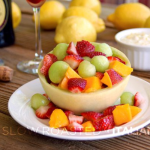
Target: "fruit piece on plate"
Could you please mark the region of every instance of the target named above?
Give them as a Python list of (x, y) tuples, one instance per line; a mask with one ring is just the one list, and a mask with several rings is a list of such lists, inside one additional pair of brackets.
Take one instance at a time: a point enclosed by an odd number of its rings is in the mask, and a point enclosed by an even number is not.
[(134, 97), (134, 106), (138, 106), (136, 107), (140, 106), (140, 104), (144, 102), (144, 98), (141, 93), (137, 92)]
[(112, 113), (113, 111), (116, 107), (115, 105), (113, 106), (111, 106), (107, 108), (103, 111), (103, 115), (105, 116), (114, 114)]
[(89, 112), (84, 112), (80, 114), (84, 117), (85, 120), (92, 121), (92, 122), (98, 120), (102, 117), (103, 117), (103, 114), (101, 113), (96, 112), (92, 111), (87, 111)]
[(84, 78), (87, 82), (86, 86), (84, 90), (84, 93), (94, 92), (95, 91), (101, 89), (102, 84), (99, 78), (95, 76), (92, 77)]
[(132, 73), (130, 72), (133, 72), (133, 68), (130, 67), (125, 65), (125, 64), (122, 63), (118, 61), (114, 61), (110, 63), (109, 67), (110, 69), (114, 69), (119, 75), (123, 76), (123, 77), (128, 75)]
[(48, 104), (49, 108), (47, 111), (46, 116), (47, 118), (51, 118), (50, 117), (52, 113), (57, 107), (51, 102)]
[(138, 107), (134, 106), (130, 106), (132, 117), (136, 116), (139, 112), (141, 112), (142, 109)]
[(78, 55), (69, 55), (65, 56), (65, 57), (63, 61), (64, 61), (69, 64), (69, 65), (72, 69), (76, 69), (83, 60), (83, 58)]
[(104, 73), (98, 72), (97, 71), (95, 76), (99, 78), (100, 80), (104, 77)]
[(112, 87), (112, 83), (110, 78), (107, 72), (106, 73), (105, 71), (104, 76), (101, 80), (102, 83), (106, 85), (110, 88)]
[(64, 127), (69, 125), (69, 121), (67, 117), (64, 112), (60, 109), (55, 109), (52, 113), (50, 117), (50, 119), (49, 123), (50, 127), (55, 128)]
[(69, 78), (68, 85), (68, 90), (72, 92), (73, 93), (80, 93), (85, 89), (87, 82), (85, 79), (79, 78), (71, 78), (70, 80)]
[(96, 74), (96, 70), (95, 66), (88, 61), (85, 60), (83, 61), (79, 64), (78, 71), (79, 75), (83, 78), (94, 76)]
[(87, 121), (82, 124), (83, 128), (83, 132), (94, 132), (95, 130), (95, 129), (91, 121)]
[(90, 53), (88, 53), (85, 55), (91, 58), (93, 58), (95, 56), (105, 56), (107, 55), (101, 52), (95, 51), (94, 51)]
[(66, 70), (65, 76), (62, 80), (58, 86), (62, 89), (67, 90), (68, 88), (68, 80), (71, 78), (82, 78), (70, 67), (68, 67), (67, 72)]
[(76, 122), (80, 124), (82, 124), (83, 120), (83, 116), (79, 116), (71, 114), (68, 116), (68, 118), (70, 123)]
[(68, 118), (70, 114), (73, 114), (73, 112), (69, 110), (65, 110), (64, 113), (65, 113)]
[(96, 131), (102, 131), (114, 128), (115, 124), (114, 123), (113, 115), (108, 115), (106, 116), (105, 116), (101, 118), (100, 119), (93, 122), (92, 122), (94, 127)]
[(76, 47), (78, 54), (82, 57), (87, 56), (87, 54), (92, 52), (96, 49), (95, 48), (90, 42), (82, 40), (82, 41), (77, 42)]
[(123, 79), (115, 70), (111, 69), (107, 70), (107, 72), (110, 78), (112, 85), (116, 84), (123, 80)]
[(83, 126), (80, 124), (76, 122), (73, 122), (66, 127), (68, 131), (77, 132), (83, 132)]
[(130, 106), (129, 104), (124, 104), (126, 105), (115, 106), (117, 107), (113, 110), (113, 114), (115, 125), (117, 125), (118, 126), (128, 122), (132, 120), (132, 116)]
[(130, 92), (124, 92), (120, 97), (120, 103), (123, 104), (128, 104), (132, 106), (134, 105), (134, 95)]
[(68, 55), (78, 55), (76, 48), (73, 42), (70, 42), (69, 47), (68, 45), (67, 51)]
[(110, 63), (114, 61), (119, 61), (124, 64), (126, 63), (121, 59), (117, 57), (111, 56), (107, 57), (107, 58)]

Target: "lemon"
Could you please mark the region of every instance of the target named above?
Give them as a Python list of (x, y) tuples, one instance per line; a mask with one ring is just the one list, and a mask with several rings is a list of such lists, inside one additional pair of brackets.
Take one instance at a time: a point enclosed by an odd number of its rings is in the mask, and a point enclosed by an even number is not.
[(62, 19), (63, 18), (65, 18), (71, 16), (77, 16), (86, 18), (88, 20), (92, 23), (95, 28), (97, 32), (100, 32), (104, 30), (105, 29), (105, 25), (102, 19), (100, 18), (98, 18), (97, 14), (95, 12), (88, 8), (80, 6), (74, 6), (69, 8), (64, 12)]
[(146, 19), (147, 19), (149, 15), (150, 17), (150, 9), (146, 6), (140, 3), (125, 3), (127, 4), (123, 4), (118, 6), (113, 14), (109, 15), (107, 19), (115, 25), (116, 27), (117, 28), (121, 30), (132, 28), (134, 28), (143, 27)]
[(14, 2), (11, 3), (12, 7), (12, 16), (13, 28), (16, 28), (19, 24), (21, 21), (21, 13), (20, 9), (16, 3)]
[(68, 17), (62, 20), (63, 21), (59, 24), (58, 25), (56, 29), (55, 40), (58, 43), (66, 43), (75, 42), (83, 40), (91, 41), (89, 42), (95, 41), (97, 36), (96, 31), (93, 25), (86, 19), (82, 17), (72, 16), (70, 17)]
[(45, 2), (41, 7), (40, 12), (40, 20), (41, 28), (45, 29), (47, 30), (56, 28), (57, 25), (62, 16), (62, 15), (66, 9), (65, 8), (63, 4), (57, 1), (49, 1)]
[(99, 0), (72, 0), (70, 4), (70, 7), (75, 6), (81, 6), (86, 7), (91, 9), (97, 13), (97, 15), (100, 15), (101, 11), (101, 4)]
[(144, 23), (144, 27), (149, 28), (150, 28), (150, 15), (146, 20), (145, 25)]

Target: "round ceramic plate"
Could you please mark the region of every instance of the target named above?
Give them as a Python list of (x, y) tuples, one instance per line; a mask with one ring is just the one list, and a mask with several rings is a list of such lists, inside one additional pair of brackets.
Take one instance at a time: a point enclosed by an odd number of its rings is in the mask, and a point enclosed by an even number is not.
[(25, 84), (15, 91), (9, 99), (8, 108), (11, 115), (17, 122), (28, 129), (40, 134), (56, 138), (71, 140), (97, 140), (111, 138), (131, 133), (131, 132), (136, 131), (150, 123), (150, 84), (147, 82), (143, 80), (133, 76), (131, 76), (125, 91), (129, 91), (133, 93), (139, 92), (144, 96), (145, 100), (140, 107), (141, 107), (142, 111), (136, 116), (130, 122), (123, 125), (110, 130), (95, 132), (72, 132), (66, 131), (62, 129), (58, 129), (50, 128), (48, 124), (49, 120), (47, 119), (38, 119), (35, 114), (33, 110), (30, 106), (30, 99), (33, 94), (37, 93), (41, 93), (41, 94), (45, 93), (39, 80), (40, 79), (36, 79)]

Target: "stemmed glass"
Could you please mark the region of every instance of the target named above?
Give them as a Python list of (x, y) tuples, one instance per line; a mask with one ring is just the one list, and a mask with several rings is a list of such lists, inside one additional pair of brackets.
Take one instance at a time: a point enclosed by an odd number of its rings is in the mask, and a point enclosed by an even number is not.
[(27, 0), (27, 1), (33, 8), (34, 15), (35, 21), (35, 56), (34, 60), (24, 61), (18, 63), (17, 66), (17, 67), (20, 71), (28, 73), (35, 74), (38, 72), (38, 66), (40, 62), (43, 58), (43, 51), (41, 47), (41, 43), (40, 28), (40, 8), (46, 0)]

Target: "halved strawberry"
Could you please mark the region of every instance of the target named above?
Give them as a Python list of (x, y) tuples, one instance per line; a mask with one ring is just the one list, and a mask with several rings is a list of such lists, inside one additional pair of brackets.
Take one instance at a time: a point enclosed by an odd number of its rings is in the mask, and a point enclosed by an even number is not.
[(40, 106), (35, 112), (35, 113), (38, 118), (45, 119), (47, 118), (47, 115), (46, 115), (49, 108), (48, 104), (47, 106)]
[(68, 131), (77, 132), (83, 132), (83, 126), (80, 124), (76, 122), (73, 122), (66, 127), (66, 128)]
[(90, 42), (82, 40), (82, 41), (77, 42), (76, 47), (77, 53), (82, 57), (87, 56), (87, 54), (92, 52), (96, 49), (95, 48)]
[(83, 58), (78, 55), (67, 55), (66, 57), (65, 55), (64, 61), (69, 64), (72, 69), (76, 69), (83, 60)]
[(138, 106), (136, 107), (140, 106), (140, 104), (144, 102), (144, 98), (141, 93), (137, 92), (134, 97), (134, 106)]
[(92, 122), (94, 127), (96, 131), (101, 131), (110, 129), (114, 128), (115, 124), (114, 122), (113, 115), (108, 115), (104, 117), (103, 117), (99, 120)]
[(48, 53), (50, 54), (46, 54), (49, 55), (52, 59), (53, 63), (57, 61), (58, 60), (56, 56), (54, 54)]
[(73, 112), (69, 110), (65, 110), (64, 112), (67, 117), (69, 117), (70, 114), (73, 114)]
[(46, 117), (49, 118), (50, 118), (51, 115), (54, 109), (55, 110), (57, 107), (51, 102), (48, 104), (49, 108), (46, 113)]
[(80, 114), (85, 118), (83, 119), (85, 119), (89, 121), (94, 121), (99, 120), (102, 116), (103, 118), (103, 114), (101, 113), (96, 112), (92, 111), (88, 111), (90, 112), (84, 112)]
[(107, 55), (101, 52), (95, 51), (94, 51), (90, 53), (88, 53), (85, 55), (91, 58), (93, 58), (95, 56), (105, 56)]
[(78, 55), (76, 48), (73, 42), (70, 42), (70, 43), (67, 49), (67, 54), (72, 55)]
[(104, 73), (98, 72), (97, 71), (95, 76), (98, 77), (101, 81), (102, 77), (103, 79)]
[(110, 63), (114, 61), (118, 61), (124, 64), (125, 64), (125, 62), (119, 58), (118, 57), (110, 56), (106, 58), (108, 59)]
[(70, 80), (69, 78), (68, 85), (68, 90), (72, 92), (73, 93), (80, 93), (85, 89), (87, 82), (85, 79), (79, 78), (71, 78)]
[(103, 111), (103, 115), (106, 116), (108, 115), (112, 115), (113, 110), (115, 109), (117, 105), (113, 105), (115, 106), (111, 106), (107, 108)]
[(71, 123), (76, 122), (80, 124), (82, 124), (83, 120), (83, 116), (79, 116), (71, 114), (70, 114), (68, 118), (69, 118), (69, 122)]

